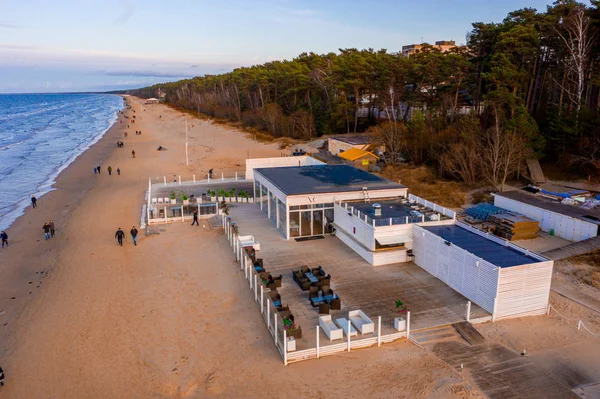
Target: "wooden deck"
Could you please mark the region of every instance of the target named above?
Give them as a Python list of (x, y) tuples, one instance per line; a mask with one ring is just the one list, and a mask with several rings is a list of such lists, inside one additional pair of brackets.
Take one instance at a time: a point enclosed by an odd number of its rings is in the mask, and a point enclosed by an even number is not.
[(517, 398), (521, 399), (532, 398), (559, 398), (563, 399), (578, 398), (569, 388), (558, 382), (549, 374), (528, 358), (514, 352), (503, 346), (496, 344), (472, 346), (463, 341), (454, 340), (446, 342), (436, 343), (432, 349), (436, 355), (460, 371), (463, 364), (463, 372), (469, 373), (475, 383), (490, 399), (503, 398)]
[[(411, 331), (441, 325), (447, 325), (465, 320), (467, 299), (413, 263), (405, 263), (374, 267), (370, 265), (337, 238), (329, 236), (319, 240), (300, 242), (285, 239), (261, 210), (255, 204), (231, 204), (232, 221), (238, 223), (240, 235), (253, 234), (262, 247), (257, 256), (264, 259), (264, 268), (273, 275), (283, 275), (282, 287), (278, 289), (284, 305), (288, 305), (295, 317), (295, 322), (303, 328), (303, 339), (296, 342), (299, 350), (314, 347), (316, 343), (316, 327), (318, 323), (318, 308), (312, 308), (308, 298), (308, 291), (302, 291), (293, 280), (291, 270), (304, 265), (315, 267), (321, 265), (326, 272), (332, 275), (331, 289), (341, 297), (342, 310), (330, 312), (334, 318), (347, 315), (348, 310), (362, 309), (377, 325), (377, 317), (382, 316), (382, 334), (392, 334), (395, 302), (398, 298), (405, 303), (411, 312)], [(487, 317), (488, 313), (473, 303), (471, 309), (471, 318)], [(329, 340), (320, 332), (320, 344), (329, 344)]]
[(570, 244), (560, 248), (545, 252), (542, 255), (556, 261), (559, 260), (590, 253), (600, 251), (600, 236), (596, 236), (591, 238)]

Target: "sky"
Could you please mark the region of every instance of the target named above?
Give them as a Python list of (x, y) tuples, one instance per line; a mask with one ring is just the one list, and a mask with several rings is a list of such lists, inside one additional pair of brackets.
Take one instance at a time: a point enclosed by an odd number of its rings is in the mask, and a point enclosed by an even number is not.
[(526, 7), (544, 10), (552, 1), (532, 0), (280, 0), (0, 0), (0, 93), (103, 91), (133, 88), (196, 76), (228, 72), (237, 67), (264, 63), (273, 60), (291, 59), (303, 52), (328, 53), (343, 48), (384, 48), (391, 52), (399, 51), (403, 45), (441, 40), (453, 40), (463, 45), (472, 22), (499, 22), (511, 11)]

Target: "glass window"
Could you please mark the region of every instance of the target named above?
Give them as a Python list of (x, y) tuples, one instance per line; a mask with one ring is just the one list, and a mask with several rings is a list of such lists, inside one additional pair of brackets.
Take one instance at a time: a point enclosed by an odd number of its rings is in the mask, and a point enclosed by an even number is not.
[(278, 213), (279, 211), (278, 220), (279, 230), (284, 236), (286, 233), (286, 227), (287, 219), (285, 203), (278, 199), (277, 201)]
[(290, 210), (298, 210), (301, 208), (298, 206), (290, 206)]
[(290, 237), (299, 237), (300, 235), (300, 212), (290, 212)]
[(310, 205), (302, 205), (301, 204), (300, 209), (311, 209), (312, 207), (312, 205), (308, 204)]

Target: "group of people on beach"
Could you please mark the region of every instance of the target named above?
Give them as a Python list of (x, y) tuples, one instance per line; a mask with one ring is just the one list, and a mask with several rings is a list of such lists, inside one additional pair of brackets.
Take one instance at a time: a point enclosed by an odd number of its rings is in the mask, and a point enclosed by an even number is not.
[(142, 134), (141, 129), (140, 131), (136, 131), (135, 134), (137, 135), (141, 135)]
[(49, 220), (51, 221), (44, 223), (43, 227), (42, 227), (44, 231), (45, 237), (46, 240), (50, 239), (50, 238), (55, 236), (55, 226), (53, 220)]
[[(94, 174), (100, 174), (101, 168), (101, 166), (99, 165), (94, 168)], [(109, 165), (107, 168), (108, 174), (111, 175), (113, 170), (111, 166)], [(117, 168), (116, 171), (119, 176), (120, 174), (120, 168)]]
[(119, 148), (123, 148), (124, 146), (124, 142), (122, 141), (117, 141), (117, 147)]
[[(117, 239), (119, 245), (123, 247), (123, 239), (125, 236), (125, 232), (119, 227), (115, 234), (115, 238)], [(130, 231), (134, 245), (137, 246), (137, 239), (138, 231), (134, 225)]]

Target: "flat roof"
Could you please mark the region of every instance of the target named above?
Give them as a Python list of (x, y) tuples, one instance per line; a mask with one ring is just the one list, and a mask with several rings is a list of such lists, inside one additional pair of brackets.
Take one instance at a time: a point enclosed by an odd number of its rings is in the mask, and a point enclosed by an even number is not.
[(563, 204), (560, 202), (543, 197), (539, 195), (531, 194), (522, 190), (517, 190), (493, 194), (496, 196), (503, 197), (517, 201), (556, 213), (564, 215), (596, 225), (600, 225), (600, 209), (584, 209), (580, 207), (571, 205)]
[(335, 137), (331, 137), (331, 139), (337, 140), (343, 142), (354, 145), (360, 145), (369, 144), (373, 141), (372, 140), (371, 136), (365, 135), (359, 135), (355, 136), (347, 136)]
[(502, 268), (541, 262), (539, 260), (520, 252), (513, 248), (504, 246), (456, 225), (447, 225), (445, 226), (421, 226), (426, 230), (434, 234), (464, 250), (492, 264)]
[(317, 193), (327, 193), (361, 191), (365, 186), (367, 190), (402, 189), (408, 187), (388, 180), (360, 169), (347, 165), (312, 165), (310, 166), (278, 167), (274, 168), (257, 168), (254, 172), (260, 174), (287, 195), (297, 195)]

